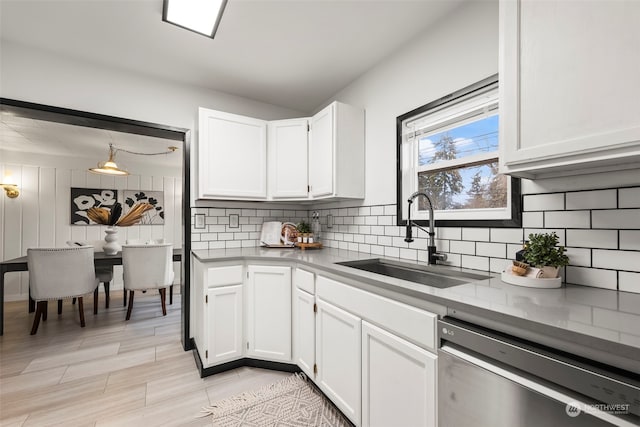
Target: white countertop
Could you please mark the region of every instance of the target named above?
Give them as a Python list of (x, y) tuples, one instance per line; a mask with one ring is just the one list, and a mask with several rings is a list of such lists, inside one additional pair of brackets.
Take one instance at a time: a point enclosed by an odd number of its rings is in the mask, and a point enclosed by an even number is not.
[(503, 282), (497, 277), (443, 289), (406, 281), (335, 264), (339, 262), (385, 257), (368, 254), (327, 248), (318, 250), (251, 248), (238, 249), (202, 250), (192, 251), (200, 261), (225, 261), (240, 260), (285, 261), (294, 262), (362, 282), (371, 289), (379, 289), (381, 294), (393, 293), (405, 297), (404, 301), (420, 306), (420, 300), (448, 307), (449, 314), (466, 313), (488, 319), (503, 325), (507, 324), (555, 338), (558, 342), (569, 341), (601, 352), (619, 356), (631, 361), (639, 361), (636, 371), (640, 371), (640, 294), (621, 292), (583, 286), (565, 285), (556, 289), (538, 289), (516, 286)]

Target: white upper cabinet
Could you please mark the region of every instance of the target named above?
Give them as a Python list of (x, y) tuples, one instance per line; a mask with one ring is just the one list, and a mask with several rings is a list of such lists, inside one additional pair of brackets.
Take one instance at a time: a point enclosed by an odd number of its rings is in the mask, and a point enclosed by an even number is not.
[(201, 108), (199, 110), (199, 134), (196, 154), (198, 158), (197, 185), (197, 199), (300, 201), (319, 199), (364, 198), (364, 110), (338, 102), (334, 102), (310, 119), (306, 118), (272, 121), (268, 121)]
[(269, 183), (269, 194), (271, 198), (276, 199), (292, 198), (299, 199), (308, 197), (308, 118), (273, 121), (268, 123), (268, 161)]
[(197, 185), (198, 199), (215, 199), (258, 200), (267, 198), (267, 121), (208, 109), (199, 108), (199, 132), (197, 149), (198, 161), (198, 179)]
[(500, 51), (501, 117), (500, 121), (501, 171), (512, 175), (533, 178), (585, 173), (640, 166), (640, 86), (637, 82), (640, 71), (640, 3), (635, 0), (599, 2), (500, 0)]
[(364, 198), (364, 159), (364, 110), (338, 102), (334, 102), (312, 117), (309, 147), (309, 177), (310, 193), (312, 198)]

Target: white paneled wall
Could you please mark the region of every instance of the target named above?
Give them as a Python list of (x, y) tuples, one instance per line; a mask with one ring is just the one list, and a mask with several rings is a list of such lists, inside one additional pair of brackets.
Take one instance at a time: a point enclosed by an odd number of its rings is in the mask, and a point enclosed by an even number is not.
[[(164, 191), (165, 225), (139, 225), (119, 228), (118, 239), (121, 244), (128, 239), (139, 239), (143, 241), (162, 238), (178, 247), (182, 246), (181, 216), (182, 212), (182, 178), (167, 176), (145, 176), (131, 175), (123, 177), (114, 177), (92, 174), (85, 170), (50, 167), (17, 165), (0, 163), (0, 177), (4, 177), (6, 172), (10, 172), (15, 182), (19, 185), (20, 195), (17, 199), (10, 199), (0, 193), (0, 259), (5, 260), (26, 255), (27, 249), (33, 247), (65, 247), (67, 240), (82, 241), (103, 240), (105, 226), (70, 225), (70, 187), (119, 189), (118, 199), (122, 203), (123, 195), (122, 190), (143, 190)], [(10, 300), (26, 299), (28, 295), (28, 273), (6, 273), (5, 278), (5, 299)], [(122, 289), (122, 268), (116, 265), (113, 289)], [(175, 263), (176, 283), (180, 280), (180, 263)]]

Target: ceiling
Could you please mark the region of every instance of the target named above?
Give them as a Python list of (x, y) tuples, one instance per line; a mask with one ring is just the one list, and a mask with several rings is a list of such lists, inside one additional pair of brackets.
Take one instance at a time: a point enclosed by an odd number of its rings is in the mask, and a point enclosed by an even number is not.
[(142, 163), (155, 166), (177, 168), (181, 168), (182, 162), (182, 142), (141, 135), (54, 122), (23, 117), (12, 112), (0, 110), (0, 152), (4, 150), (39, 155), (52, 155), (75, 159), (90, 159), (92, 164), (108, 160), (109, 143), (113, 144), (115, 148), (138, 152), (149, 153), (167, 151), (169, 146), (176, 146), (180, 149), (168, 155), (138, 156), (122, 152), (116, 153), (116, 163), (121, 167)]
[(185, 30), (162, 21), (162, 0), (0, 0), (0, 38), (89, 62), (224, 92), (292, 109), (304, 113), (311, 113), (352, 81), (457, 7), (464, 0), (284, 0), (229, 0), (214, 40)]

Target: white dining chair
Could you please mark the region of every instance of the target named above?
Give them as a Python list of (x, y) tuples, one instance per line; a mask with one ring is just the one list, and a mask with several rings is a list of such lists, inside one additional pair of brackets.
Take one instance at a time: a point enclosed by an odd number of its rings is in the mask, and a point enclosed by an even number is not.
[(134, 299), (134, 291), (139, 290), (158, 289), (160, 295), (163, 315), (166, 315), (166, 288), (172, 285), (174, 277), (173, 266), (172, 261), (173, 249), (171, 244), (160, 244), (156, 245), (124, 245), (122, 249), (123, 270), (124, 286), (125, 292), (129, 292), (129, 299), (126, 320), (130, 320)]
[[(165, 244), (166, 243), (164, 238), (160, 238), (156, 239), (151, 239), (144, 242), (142, 239), (130, 239), (126, 240), (126, 245), (140, 245), (144, 244), (147, 245), (152, 245)], [(173, 303), (173, 283), (169, 288), (169, 304), (172, 305)], [(126, 306), (127, 304), (127, 294), (125, 290), (123, 301), (123, 305)]]
[[(96, 267), (96, 276), (103, 285), (105, 296), (105, 308), (108, 309), (110, 301), (110, 284), (114, 276), (112, 266)], [(103, 240), (97, 240), (93, 241), (67, 241), (66, 244), (71, 247), (84, 246), (89, 246), (93, 247), (94, 252), (102, 252), (104, 244), (107, 243)], [(99, 297), (98, 288), (95, 289), (94, 296), (94, 315), (97, 315)], [(60, 314), (62, 309), (62, 299), (58, 303), (58, 314)], [(126, 306), (126, 300), (124, 305)]]
[(36, 334), (41, 319), (47, 321), (47, 301), (52, 300), (60, 300), (70, 298), (77, 298), (81, 327), (85, 327), (85, 322), (83, 304), (83, 296), (92, 293), (97, 289), (99, 282), (95, 274), (93, 248), (88, 246), (81, 246), (77, 247), (55, 248), (31, 248), (27, 250), (27, 256), (30, 292), (31, 296), (36, 303), (36, 311), (33, 325), (31, 331), (31, 335)]

